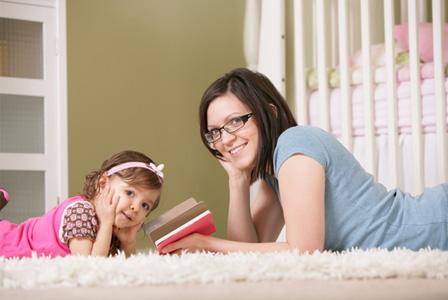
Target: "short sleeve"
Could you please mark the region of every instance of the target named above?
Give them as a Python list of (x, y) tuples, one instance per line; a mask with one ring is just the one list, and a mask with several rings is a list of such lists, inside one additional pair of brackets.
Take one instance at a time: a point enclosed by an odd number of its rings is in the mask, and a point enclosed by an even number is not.
[(98, 228), (98, 223), (93, 205), (86, 201), (78, 201), (67, 207), (62, 219), (62, 242), (68, 244), (69, 240), (73, 238), (84, 238), (89, 239), (95, 241)]
[(313, 127), (296, 126), (288, 129), (280, 135), (274, 154), (274, 170), (276, 175), (277, 175), (283, 163), (290, 157), (296, 154), (302, 154), (315, 160), (321, 164), (325, 170), (329, 161), (328, 152), (325, 145), (322, 141), (322, 135), (325, 134), (321, 129)]

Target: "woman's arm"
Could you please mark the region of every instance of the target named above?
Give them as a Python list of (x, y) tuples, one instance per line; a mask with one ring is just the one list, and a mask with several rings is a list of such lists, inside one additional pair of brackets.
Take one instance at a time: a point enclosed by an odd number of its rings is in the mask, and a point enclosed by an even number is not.
[(249, 242), (257, 242), (258, 240), (257, 233), (252, 218), (250, 210), (250, 178), (247, 174), (243, 174), (240, 176), (229, 176), (229, 204), (227, 226), (227, 237), (229, 240)]
[(271, 242), (276, 240), (284, 224), (281, 206), (275, 194), (264, 180), (260, 180), (257, 195), (251, 208), (250, 199), (250, 178), (242, 176), (240, 177), (229, 177), (229, 207), (227, 227), (227, 237), (229, 240), (245, 242)]
[(287, 159), (281, 167), (278, 174), (280, 195), (282, 200), (286, 229), (286, 239), (289, 245), (302, 251), (307, 251), (312, 252), (316, 250), (322, 251), (324, 246), (325, 234), (325, 209), (324, 205), (325, 191), (325, 171), (321, 164), (309, 157), (298, 154)]
[[(278, 175), (280, 194), (283, 206), (283, 212), (286, 228), (286, 242), (251, 242), (231, 241), (198, 234), (193, 234), (165, 247), (162, 251), (166, 253), (177, 252), (183, 250), (191, 251), (204, 250), (216, 252), (253, 251), (265, 252), (270, 251), (279, 251), (297, 249), (301, 252), (312, 252), (316, 250), (323, 251), (325, 232), (325, 213), (324, 209), (325, 175), (324, 168), (315, 160), (303, 155), (294, 155), (285, 161), (281, 167)], [(279, 224), (274, 221), (276, 212), (269, 214), (265, 212), (270, 207), (276, 210), (275, 206), (268, 205), (268, 194), (258, 208), (254, 208), (254, 221), (264, 241), (272, 239), (273, 233), (277, 232)], [(263, 218), (265, 214), (272, 217)]]
[(258, 237), (258, 242), (275, 242), (284, 225), (283, 209), (282, 208), (279, 200), (272, 188), (263, 180), (259, 180), (259, 185), (257, 194), (251, 207), (253, 221)]

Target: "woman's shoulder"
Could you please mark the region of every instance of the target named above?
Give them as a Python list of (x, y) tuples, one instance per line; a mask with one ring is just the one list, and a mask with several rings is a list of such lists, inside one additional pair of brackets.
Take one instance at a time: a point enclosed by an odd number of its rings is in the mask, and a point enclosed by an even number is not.
[(279, 139), (288, 138), (290, 138), (296, 136), (329, 136), (329, 133), (322, 129), (318, 127), (310, 126), (306, 126), (296, 125), (298, 126), (291, 127), (286, 130), (280, 135)]
[(325, 168), (329, 159), (327, 148), (328, 144), (327, 140), (329, 134), (320, 128), (309, 126), (296, 126), (287, 129), (279, 137), (274, 153), (273, 159), (275, 172), (277, 173), (281, 165), (291, 156), (299, 153), (314, 159), (320, 163)]
[(277, 146), (281, 146), (288, 145), (295, 142), (300, 144), (307, 143), (315, 143), (323, 145), (324, 144), (331, 140), (336, 140), (333, 136), (324, 130), (320, 128), (311, 126), (302, 126), (298, 125), (298, 126), (291, 127), (284, 131), (279, 137), (277, 142)]

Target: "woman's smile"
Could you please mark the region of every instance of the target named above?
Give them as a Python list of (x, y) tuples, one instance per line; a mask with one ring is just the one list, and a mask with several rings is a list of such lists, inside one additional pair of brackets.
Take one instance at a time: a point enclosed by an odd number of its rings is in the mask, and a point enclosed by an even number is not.
[(248, 143), (245, 143), (243, 144), (233, 148), (230, 150), (229, 151), (230, 155), (234, 157), (239, 155), (243, 149), (247, 144)]

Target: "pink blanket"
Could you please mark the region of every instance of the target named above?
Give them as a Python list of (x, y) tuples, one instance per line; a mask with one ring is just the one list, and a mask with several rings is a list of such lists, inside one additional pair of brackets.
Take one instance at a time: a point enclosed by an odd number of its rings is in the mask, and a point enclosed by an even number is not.
[[(422, 121), (422, 128), (424, 133), (435, 132), (436, 120), (436, 105), (434, 93), (435, 83), (433, 79), (425, 79), (421, 81)], [(398, 129), (400, 134), (409, 134), (412, 130), (411, 98), (410, 81), (405, 81), (398, 84), (397, 92), (398, 104)], [(377, 135), (387, 134), (387, 116), (388, 112), (387, 97), (387, 87), (385, 83), (380, 83), (374, 87), (374, 98), (375, 108), (374, 112), (375, 120), (375, 131)], [(352, 90), (352, 127), (354, 136), (360, 136), (364, 135), (364, 131), (365, 119), (364, 114), (363, 91), (362, 86), (355, 86)], [(341, 100), (339, 87), (330, 91), (330, 121), (332, 133), (337, 136), (341, 136)], [(310, 125), (320, 126), (319, 95), (319, 91), (311, 93), (309, 106), (310, 114)], [(445, 82), (445, 90), (448, 95), (448, 79)]]

